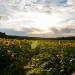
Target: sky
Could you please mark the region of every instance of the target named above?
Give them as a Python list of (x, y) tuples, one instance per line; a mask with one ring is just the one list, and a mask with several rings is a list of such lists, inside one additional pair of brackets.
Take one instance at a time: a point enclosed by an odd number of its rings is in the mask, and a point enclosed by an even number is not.
[(9, 35), (15, 35), (24, 36), (41, 37), (59, 37), (66, 36), (64, 37), (69, 36), (75, 36), (75, 0), (0, 0), (0, 32), (4, 32)]

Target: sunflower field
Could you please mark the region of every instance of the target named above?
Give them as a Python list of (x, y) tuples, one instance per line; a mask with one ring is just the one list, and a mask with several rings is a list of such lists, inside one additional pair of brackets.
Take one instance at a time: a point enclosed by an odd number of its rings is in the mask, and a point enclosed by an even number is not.
[(0, 42), (0, 75), (71, 75), (75, 70), (75, 41), (71, 40), (25, 40), (11, 39), (7, 39), (3, 38), (3, 40), (1, 37)]

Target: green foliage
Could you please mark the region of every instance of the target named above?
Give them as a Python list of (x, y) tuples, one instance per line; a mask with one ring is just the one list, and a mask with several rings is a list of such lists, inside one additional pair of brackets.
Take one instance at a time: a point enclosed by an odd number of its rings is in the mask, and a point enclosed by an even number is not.
[(69, 41), (71, 40), (63, 41), (65, 40), (61, 41), (63, 40), (58, 41), (54, 41), (48, 40), (50, 41), (42, 40), (19, 40), (13, 39), (15, 40), (11, 39), (0, 39), (0, 71), (1, 71), (0, 75), (71, 75), (71, 73), (75, 71), (75, 43), (74, 43), (75, 41)]

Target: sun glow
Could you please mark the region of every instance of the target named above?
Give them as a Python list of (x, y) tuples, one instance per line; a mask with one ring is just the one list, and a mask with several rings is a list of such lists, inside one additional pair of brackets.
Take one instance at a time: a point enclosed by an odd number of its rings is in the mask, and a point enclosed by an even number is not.
[(48, 30), (44, 30), (42, 31), (38, 32), (40, 31), (34, 31), (30, 34), (51, 34), (52, 32)]
[[(14, 23), (15, 22), (16, 24), (18, 23), (18, 24), (21, 24), (20, 26), (22, 26), (22, 27), (32, 27), (33, 28), (45, 29), (46, 30), (49, 29), (50, 27), (57, 27), (57, 26), (61, 26), (59, 24), (63, 20), (63, 15), (60, 14), (58, 13), (51, 13), (51, 14), (48, 14), (48, 13), (41, 13), (41, 12), (32, 12), (32, 11), (29, 11), (29, 12), (14, 12), (15, 14), (12, 14), (12, 16), (15, 16), (12, 18), (12, 20), (15, 20), (11, 22), (11, 23), (13, 22)], [(17, 18), (17, 19), (16, 18)], [(18, 18), (19, 18), (19, 19)], [(9, 22), (10, 23), (10, 22)]]
[(55, 13), (49, 14), (43, 13), (39, 14), (41, 13), (37, 13), (36, 15), (32, 15), (32, 19), (34, 22), (34, 23), (33, 27), (45, 30), (47, 30), (51, 27), (57, 27), (61, 25), (59, 23), (63, 20), (63, 16), (59, 15), (61, 14)]

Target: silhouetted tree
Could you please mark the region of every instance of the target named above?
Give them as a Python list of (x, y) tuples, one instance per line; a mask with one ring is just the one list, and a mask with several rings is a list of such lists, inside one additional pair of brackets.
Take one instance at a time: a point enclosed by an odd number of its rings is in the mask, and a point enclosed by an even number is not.
[(6, 33), (4, 33), (0, 32), (0, 36), (1, 38), (5, 37), (6, 39)]

